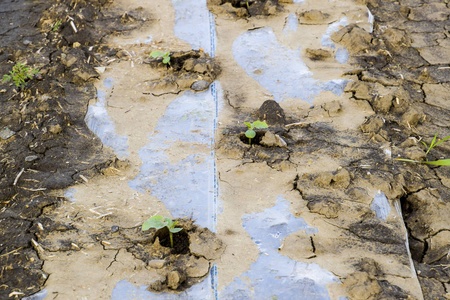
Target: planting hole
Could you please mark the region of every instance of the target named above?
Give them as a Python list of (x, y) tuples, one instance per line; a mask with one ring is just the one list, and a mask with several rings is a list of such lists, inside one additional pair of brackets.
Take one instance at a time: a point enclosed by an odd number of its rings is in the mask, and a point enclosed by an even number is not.
[[(190, 243), (188, 233), (184, 230), (181, 231), (176, 233), (173, 233), (173, 240), (174, 246), (172, 252), (174, 254), (185, 254), (189, 253), (189, 247)], [(162, 246), (170, 248), (170, 242), (169, 231), (167, 227), (163, 227), (165, 228), (160, 229), (156, 232), (155, 237), (158, 237), (161, 245)]]

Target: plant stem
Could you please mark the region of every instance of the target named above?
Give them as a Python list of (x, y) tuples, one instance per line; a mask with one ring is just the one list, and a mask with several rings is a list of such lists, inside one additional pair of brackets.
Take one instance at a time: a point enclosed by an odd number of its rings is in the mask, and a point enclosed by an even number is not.
[(251, 145), (251, 138), (249, 138), (249, 145)]
[(169, 231), (170, 242), (171, 248), (175, 247), (173, 245), (173, 235), (171, 231)]

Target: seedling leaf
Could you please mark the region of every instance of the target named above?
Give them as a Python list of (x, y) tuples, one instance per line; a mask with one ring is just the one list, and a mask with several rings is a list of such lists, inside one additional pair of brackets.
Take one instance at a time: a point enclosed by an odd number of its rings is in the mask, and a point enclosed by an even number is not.
[(171, 231), (169, 232), (176, 233), (182, 230), (184, 228), (173, 228), (169, 229)]
[(160, 215), (157, 215), (150, 218), (146, 221), (144, 222), (142, 226), (142, 230), (145, 231), (151, 228), (160, 229), (168, 225), (166, 220), (167, 219)]
[(428, 154), (431, 149), (435, 146), (435, 142), (437, 138), (437, 133), (436, 133), (430, 145), (430, 146), (426, 152), (426, 156)]
[(244, 122), (244, 123), (250, 130), (252, 128), (252, 124), (248, 122)]
[(166, 57), (163, 59), (163, 63), (166, 64), (170, 64), (170, 57)]
[(246, 137), (251, 139), (255, 137), (256, 136), (256, 132), (253, 130), (247, 130), (245, 133), (245, 135)]
[(259, 121), (255, 121), (253, 124), (254, 128), (268, 128), (268, 126), (265, 122)]
[(157, 51), (152, 51), (150, 54), (150, 56), (154, 58), (161, 57), (163, 56), (163, 52), (156, 50)]
[(441, 143), (450, 138), (450, 136), (448, 136), (446, 137), (435, 144), (434, 146), (436, 146)]
[(416, 163), (420, 163), (420, 161), (413, 160), (409, 159), (405, 159), (397, 158), (398, 159), (393, 159), (399, 161), (411, 162)]
[(421, 163), (433, 165), (446, 166), (450, 166), (450, 159), (443, 159), (445, 160), (429, 161), (425, 161), (421, 162)]

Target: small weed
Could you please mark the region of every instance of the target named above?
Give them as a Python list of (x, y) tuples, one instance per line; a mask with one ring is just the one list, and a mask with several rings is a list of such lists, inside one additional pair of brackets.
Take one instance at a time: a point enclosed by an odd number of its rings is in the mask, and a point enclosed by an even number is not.
[(246, 122), (243, 123), (246, 125), (247, 125), (248, 129), (245, 133), (245, 135), (248, 139), (249, 137), (249, 143), (251, 146), (251, 141), (256, 135), (256, 131), (255, 133), (254, 129), (267, 128), (268, 128), (268, 125), (264, 122), (260, 121), (256, 121), (252, 123)]
[(9, 73), (4, 75), (2, 81), (4, 82), (8, 82), (12, 80), (16, 86), (23, 90), (25, 87), (26, 80), (31, 79), (32, 79), (34, 75), (38, 73), (38, 70), (34, 69), (32, 69), (29, 67), (25, 65), (20, 63), (16, 63), (16, 64), (13, 68)]
[(163, 57), (163, 63), (166, 64), (170, 65), (170, 52), (168, 51), (164, 52), (160, 51), (153, 51), (150, 53), (150, 57), (155, 58)]
[(156, 215), (156, 216), (151, 217), (146, 221), (143, 223), (142, 227), (142, 231), (145, 231), (151, 228), (160, 229), (166, 227), (167, 227), (169, 231), (170, 243), (171, 248), (173, 248), (173, 233), (176, 233), (182, 230), (184, 228), (175, 228), (175, 226), (178, 222), (179, 221), (173, 222), (173, 220), (167, 217), (164, 217), (160, 215)]
[(62, 22), (63, 21), (59, 20), (53, 25), (52, 30), (52, 31), (56, 31), (59, 30), (60, 26), (61, 26)]
[[(428, 158), (424, 161), (419, 161), (408, 159), (403, 159), (399, 158), (394, 160), (402, 161), (418, 163), (422, 163), (426, 164), (442, 166), (450, 166), (450, 159), (446, 159), (433, 161), (428, 161)], [(431, 149), (432, 149), (441, 143), (450, 138), (450, 136), (448, 136), (441, 140), (437, 142), (436, 143), (437, 137), (437, 133), (436, 133), (430, 145), (428, 146), (425, 142), (421, 141), (424, 145), (428, 148), (425, 155), (427, 156)]]

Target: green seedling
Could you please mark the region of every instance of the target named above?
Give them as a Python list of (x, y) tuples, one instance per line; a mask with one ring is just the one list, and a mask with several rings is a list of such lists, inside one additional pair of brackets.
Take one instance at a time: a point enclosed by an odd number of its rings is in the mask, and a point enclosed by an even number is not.
[(256, 133), (254, 129), (268, 128), (268, 125), (264, 122), (260, 121), (256, 121), (252, 123), (246, 122), (243, 123), (246, 125), (247, 125), (248, 129), (245, 133), (245, 135), (248, 139), (249, 137), (249, 143), (251, 146), (251, 141), (256, 135)]
[(59, 20), (53, 25), (52, 30), (52, 31), (56, 31), (59, 30), (60, 26), (61, 26), (62, 22), (63, 21)]
[(155, 228), (157, 230), (162, 228), (167, 227), (169, 231), (170, 243), (171, 248), (173, 248), (173, 233), (176, 233), (182, 230), (184, 228), (175, 228), (175, 225), (179, 222), (177, 221), (173, 222), (173, 220), (167, 217), (164, 217), (160, 215), (156, 215), (156, 216), (151, 217), (146, 221), (143, 223), (142, 227), (142, 231), (145, 231), (151, 228)]
[[(446, 159), (433, 161), (428, 161), (428, 158), (424, 161), (420, 161), (408, 159), (403, 159), (399, 158), (394, 160), (418, 163), (419, 163), (442, 166), (450, 166), (450, 159)], [(441, 140), (437, 142), (436, 143), (437, 137), (437, 133), (436, 133), (430, 145), (428, 146), (425, 142), (421, 141), (424, 145), (428, 148), (425, 155), (427, 156), (431, 149), (432, 149), (441, 143), (450, 138), (450, 136), (448, 136)]]
[(170, 52), (168, 51), (164, 52), (160, 51), (153, 51), (150, 53), (150, 57), (155, 58), (163, 57), (163, 63), (166, 64), (170, 65)]
[(32, 79), (34, 75), (38, 73), (38, 70), (34, 69), (31, 68), (25, 65), (20, 63), (16, 63), (16, 64), (13, 68), (9, 73), (4, 75), (2, 81), (4, 82), (8, 82), (12, 80), (16, 86), (22, 90), (23, 90), (25, 86), (26, 80), (31, 79)]

